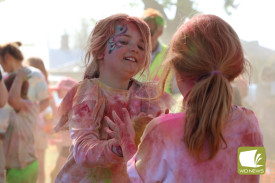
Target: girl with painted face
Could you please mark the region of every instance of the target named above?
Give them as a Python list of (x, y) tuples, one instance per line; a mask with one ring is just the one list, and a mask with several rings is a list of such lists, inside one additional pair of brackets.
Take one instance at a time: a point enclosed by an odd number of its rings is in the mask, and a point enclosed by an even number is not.
[[(134, 125), (140, 127), (138, 130), (142, 129), (140, 122), (148, 121), (152, 118), (143, 116), (144, 113), (155, 117), (159, 112), (169, 108), (169, 97), (165, 96), (156, 101), (141, 100), (146, 97), (152, 97), (154, 93), (154, 85), (151, 83), (143, 84), (132, 78), (139, 72), (147, 74), (150, 63), (150, 54), (151, 46), (149, 29), (146, 23), (142, 20), (136, 17), (132, 17), (125, 14), (116, 14), (101, 20), (96, 25), (90, 36), (89, 41), (88, 50), (85, 58), (88, 65), (84, 76), (84, 80), (71, 89), (65, 97), (61, 105), (60, 110), (61, 117), (58, 124), (55, 129), (58, 131), (64, 129), (69, 128), (71, 138), (73, 143), (70, 149), (70, 154), (65, 164), (57, 176), (55, 182), (110, 182), (108, 181), (124, 183), (129, 181), (126, 171), (126, 167), (123, 160), (123, 153), (117, 140), (110, 137), (104, 129), (107, 125), (104, 115), (111, 117), (113, 111), (122, 116), (121, 108), (127, 108)], [(146, 120), (140, 120), (140, 118), (146, 118)]]
[[(106, 131), (120, 142), (125, 160), (128, 164), (127, 169), (131, 182), (146, 183), (161, 182), (165, 183), (200, 182), (259, 182), (259, 175), (238, 175), (238, 148), (246, 146), (263, 146), (263, 139), (256, 116), (251, 110), (238, 106), (232, 105), (232, 89), (230, 83), (245, 70), (246, 63), (239, 38), (231, 26), (220, 18), (214, 15), (199, 15), (192, 18), (178, 29), (172, 39), (165, 64), (166, 71), (161, 80), (159, 90), (163, 92), (164, 84), (170, 70), (175, 72), (178, 87), (184, 99), (183, 104), (185, 112), (181, 113), (164, 115), (154, 119), (147, 125), (138, 148), (134, 145), (134, 131), (131, 126), (127, 110), (124, 110), (124, 119), (115, 114), (113, 115), (114, 123), (106, 116), (110, 129)], [(264, 159), (260, 164), (264, 165)]]

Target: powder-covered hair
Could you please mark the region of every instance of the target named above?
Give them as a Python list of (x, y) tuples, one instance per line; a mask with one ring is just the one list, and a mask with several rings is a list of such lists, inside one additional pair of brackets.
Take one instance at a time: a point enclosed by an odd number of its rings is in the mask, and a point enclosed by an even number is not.
[(87, 67), (84, 75), (84, 79), (88, 78), (89, 79), (94, 78), (99, 76), (99, 63), (107, 45), (108, 40), (115, 34), (117, 24), (121, 23), (124, 24), (131, 23), (135, 24), (140, 32), (142, 39), (144, 42), (145, 63), (141, 72), (148, 75), (151, 57), (151, 40), (149, 28), (147, 24), (141, 19), (137, 17), (130, 16), (126, 14), (117, 14), (110, 16), (101, 20), (97, 22), (94, 28), (89, 37), (87, 49), (87, 52), (85, 56), (85, 60)]
[(24, 58), (22, 53), (19, 48), (22, 45), (21, 42), (11, 42), (13, 43), (8, 43), (1, 45), (0, 46), (0, 55), (3, 59), (7, 53), (8, 54), (9, 54), (17, 60), (21, 62), (22, 62)]
[(210, 155), (207, 159), (212, 159), (221, 147), (223, 143), (226, 144), (222, 134), (223, 127), (229, 116), (232, 104), (232, 89), (230, 83), (245, 70), (246, 63), (240, 41), (236, 33), (230, 25), (220, 18), (214, 15), (198, 15), (182, 25), (173, 36), (165, 63), (164, 68), (166, 69), (160, 83), (160, 92), (163, 92), (166, 78), (171, 68), (183, 78), (187, 78), (196, 82), (185, 98), (184, 105), (186, 110), (185, 115), (185, 124), (183, 140), (191, 153), (200, 159), (204, 144), (207, 143), (210, 148)]

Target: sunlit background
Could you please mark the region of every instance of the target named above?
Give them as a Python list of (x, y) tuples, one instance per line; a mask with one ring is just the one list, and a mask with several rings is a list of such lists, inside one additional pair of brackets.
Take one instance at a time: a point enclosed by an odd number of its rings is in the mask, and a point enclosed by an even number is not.
[[(88, 36), (96, 22), (105, 17), (115, 13), (125, 13), (139, 17), (145, 9), (157, 2), (157, 6), (151, 6), (162, 11), (167, 18), (167, 25), (161, 41), (168, 44), (171, 37), (180, 23), (198, 13), (216, 14), (231, 24), (236, 31), (242, 41), (246, 56), (252, 64), (253, 68), (253, 73), (250, 81), (249, 92), (245, 99), (245, 104), (253, 109), (260, 121), (261, 127), (266, 128), (274, 132), (275, 116), (275, 102), (274, 98), (275, 94), (275, 74), (271, 75), (268, 81), (269, 92), (263, 94), (263, 99), (268, 96), (270, 100), (267, 106), (258, 106), (255, 97), (256, 88), (261, 84), (267, 84), (260, 78), (265, 68), (275, 68), (275, 25), (274, 23), (275, 13), (274, 9), (275, 5), (275, 0), (168, 0), (65, 0), (0, 0), (0, 44), (8, 42), (19, 41), (23, 43), (22, 50), (25, 57), (36, 56), (43, 59), (50, 74), (50, 78), (53, 82), (62, 76), (67, 75), (81, 80), (84, 68), (83, 63), (84, 50)], [(270, 175), (274, 169), (267, 169), (266, 175)], [(265, 119), (273, 123), (269, 126), (265, 125)], [(182, 17), (175, 17), (177, 10)], [(270, 112), (265, 113), (267, 107)], [(268, 179), (260, 179), (264, 182)]]
[[(25, 46), (31, 48), (24, 54), (32, 56), (35, 55), (42, 57), (46, 63), (47, 68), (50, 68), (48, 51), (51, 49), (59, 49), (62, 35), (69, 35), (69, 49), (81, 48), (85, 46), (85, 39), (87, 35), (92, 29), (95, 22), (100, 19), (112, 14), (121, 12), (136, 16), (140, 16), (145, 8), (144, 3), (140, 0), (118, 0), (114, 1), (108, 0), (17, 0), (1, 0), (0, 7), (0, 39), (1, 43), (13, 41), (21, 41)], [(230, 23), (237, 32), (240, 38), (245, 41), (257, 41), (258, 45), (275, 51), (275, 24), (272, 23), (275, 16), (274, 6), (275, 8), (275, 1), (271, 0), (235, 0), (234, 4), (237, 8), (228, 7), (227, 14), (224, 5), (224, 0), (193, 0), (193, 9), (205, 13), (214, 14), (220, 16)], [(173, 5), (167, 6), (164, 10), (169, 19), (173, 19), (177, 8)], [(160, 4), (167, 1), (159, 0)], [(169, 1), (176, 4), (176, 0)], [(187, 15), (188, 16), (194, 14), (194, 12)], [(182, 0), (183, 4), (186, 1)]]

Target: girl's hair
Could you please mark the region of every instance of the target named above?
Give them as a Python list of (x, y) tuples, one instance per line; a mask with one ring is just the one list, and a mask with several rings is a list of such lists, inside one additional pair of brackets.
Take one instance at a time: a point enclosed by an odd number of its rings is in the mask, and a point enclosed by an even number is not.
[(173, 37), (165, 63), (166, 72), (161, 79), (160, 86), (160, 92), (163, 93), (165, 82), (170, 69), (174, 69), (183, 79), (186, 78), (196, 82), (185, 98), (184, 105), (186, 107), (184, 135), (183, 139), (188, 149), (199, 161), (203, 150), (204, 143), (208, 144), (210, 148), (210, 153), (208, 159), (212, 159), (218, 151), (223, 141), (226, 144), (222, 134), (222, 130), (225, 123), (229, 116), (232, 103), (232, 89), (230, 83), (232, 81), (245, 70), (246, 63), (240, 41), (236, 33), (230, 25), (220, 18), (214, 15), (199, 15), (194, 17), (180, 27)]
[(48, 82), (48, 74), (45, 67), (44, 63), (42, 59), (37, 57), (32, 57), (28, 58), (25, 62), (27, 63), (25, 64), (36, 68), (40, 70), (43, 74), (47, 82)]
[(126, 14), (117, 14), (110, 16), (99, 21), (95, 26), (89, 37), (87, 49), (87, 52), (85, 56), (85, 62), (87, 66), (84, 76), (84, 79), (88, 78), (89, 79), (94, 78), (99, 76), (99, 66), (100, 58), (104, 53), (108, 40), (114, 35), (116, 31), (116, 27), (118, 23), (131, 23), (135, 24), (138, 28), (140, 32), (142, 38), (144, 42), (145, 62), (143, 69), (141, 72), (141, 74), (145, 72), (148, 76), (151, 57), (151, 51), (150, 53), (151, 48), (150, 33), (148, 25), (141, 19), (136, 17), (130, 16)]
[[(16, 73), (14, 71), (12, 74), (11, 72), (5, 80), (5, 84), (8, 91), (10, 91), (10, 89), (16, 77)], [(21, 90), (21, 96), (23, 99), (27, 99), (28, 98), (27, 96), (29, 85), (28, 81), (26, 80), (25, 80), (22, 85)]]
[(17, 60), (21, 62), (24, 58), (22, 53), (19, 48), (22, 45), (21, 42), (15, 42), (11, 43), (7, 43), (2, 45), (0, 45), (0, 55), (3, 59), (6, 54), (10, 54), (12, 56)]

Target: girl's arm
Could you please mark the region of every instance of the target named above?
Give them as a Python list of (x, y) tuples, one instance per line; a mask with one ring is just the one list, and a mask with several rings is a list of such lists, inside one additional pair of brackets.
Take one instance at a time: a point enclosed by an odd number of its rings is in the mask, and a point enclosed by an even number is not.
[(27, 79), (27, 76), (29, 72), (25, 69), (24, 68), (20, 68), (17, 72), (16, 76), (13, 82), (9, 92), (8, 101), (11, 106), (17, 111), (20, 111), (24, 104), (24, 99), (21, 98), (21, 90), (23, 82)]
[(75, 107), (74, 106), (72, 119), (70, 121), (70, 134), (73, 141), (74, 149), (74, 156), (76, 163), (82, 166), (91, 167), (99, 166), (104, 167), (108, 167), (124, 160), (119, 156), (111, 150), (119, 145), (115, 139), (106, 140), (101, 139), (100, 133), (100, 128), (103, 117), (105, 105), (104, 106), (104, 101), (97, 101), (99, 102), (91, 101), (87, 101)]
[[(115, 164), (123, 162), (123, 158), (116, 154), (112, 150), (113, 146), (115, 150), (119, 143), (114, 139), (106, 140), (109, 138), (106, 133), (102, 132), (103, 130), (101, 129), (105, 107), (105, 102), (104, 98), (98, 97), (98, 85), (97, 85), (91, 81), (84, 81), (78, 85), (78, 87), (68, 92), (61, 104), (59, 110), (63, 114), (65, 113), (61, 111), (68, 111), (66, 116), (63, 115), (63, 121), (65, 120), (69, 122), (70, 135), (72, 140), (73, 146), (73, 153), (76, 163), (82, 166), (89, 167), (93, 167), (97, 166), (104, 167), (109, 167)], [(63, 122), (57, 126), (56, 130), (63, 129), (67, 126), (67, 122)], [(74, 103), (72, 107), (70, 107), (70, 103)]]

